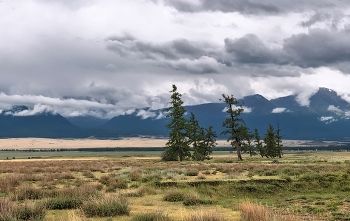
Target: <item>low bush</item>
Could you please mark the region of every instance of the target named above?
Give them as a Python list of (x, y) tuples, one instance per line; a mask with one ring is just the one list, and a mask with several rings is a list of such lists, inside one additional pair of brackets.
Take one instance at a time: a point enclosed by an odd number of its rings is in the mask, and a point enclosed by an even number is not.
[(28, 199), (32, 200), (41, 199), (43, 196), (43, 191), (40, 189), (31, 187), (26, 185), (27, 186), (22, 186), (15, 190), (13, 195), (11, 197), (12, 200), (24, 200)]
[(146, 214), (141, 214), (135, 215), (132, 219), (132, 221), (171, 221), (170, 217), (161, 213), (144, 213)]
[(195, 194), (189, 194), (185, 196), (183, 203), (185, 206), (189, 206), (204, 205), (208, 205), (213, 204), (213, 201), (209, 199), (201, 198), (197, 195)]
[(44, 204), (40, 203), (37, 203), (33, 204), (26, 204), (22, 206), (18, 206), (14, 208), (12, 212), (12, 216), (16, 219), (13, 220), (27, 220), (37, 220), (35, 221), (43, 220), (45, 216), (46, 212), (46, 209)]
[(165, 194), (163, 198), (164, 201), (173, 202), (179, 202), (184, 200), (185, 199), (185, 195), (182, 191), (176, 190), (171, 190), (173, 191), (169, 191), (166, 193)]
[(130, 172), (129, 176), (131, 181), (137, 181), (141, 179), (142, 178), (142, 174), (141, 172), (137, 170), (134, 170)]
[(84, 213), (86, 217), (111, 217), (119, 215), (128, 215), (130, 211), (129, 205), (126, 199), (120, 196), (114, 195), (107, 195), (106, 197), (98, 199), (94, 199), (89, 201), (84, 202), (82, 206), (81, 205), (81, 209)]
[(192, 170), (190, 170), (186, 172), (185, 175), (188, 176), (198, 176), (198, 171)]
[(60, 196), (60, 197), (48, 199), (45, 203), (46, 204), (46, 208), (52, 210), (56, 210), (71, 209), (75, 209), (79, 207), (83, 204), (83, 202), (82, 198), (78, 198), (66, 196)]

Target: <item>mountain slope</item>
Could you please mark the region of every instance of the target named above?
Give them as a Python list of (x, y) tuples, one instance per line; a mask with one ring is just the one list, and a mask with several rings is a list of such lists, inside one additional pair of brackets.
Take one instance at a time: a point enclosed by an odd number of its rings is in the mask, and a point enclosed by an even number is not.
[[(350, 104), (344, 100), (333, 91), (325, 88), (320, 88), (320, 90), (311, 97), (309, 106), (300, 106), (296, 100), (296, 96), (288, 96), (275, 99), (269, 100), (260, 95), (254, 95), (238, 100), (244, 104), (245, 110), (241, 115), (250, 129), (257, 128), (263, 138), (269, 123), (275, 126), (279, 123), (282, 130), (283, 139), (309, 139), (342, 140), (349, 139), (350, 135)], [(140, 135), (155, 136), (168, 136), (169, 132), (166, 127), (170, 119), (165, 118), (165, 110), (151, 110), (147, 108), (135, 110), (133, 114), (117, 116), (109, 120), (101, 119), (89, 116), (71, 117), (66, 119), (60, 115), (44, 111), (43, 113), (35, 114), (31, 113), (32, 109), (24, 106), (16, 106), (9, 110), (0, 111), (0, 137), (22, 137), (81, 138), (93, 136), (99, 138), (104, 138), (124, 136), (136, 136)], [(222, 124), (227, 116), (225, 109), (227, 105), (223, 103), (212, 103), (190, 106), (186, 106), (187, 114), (189, 118), (189, 113), (193, 112), (202, 127), (213, 126), (220, 138), (227, 138), (220, 135), (223, 129)]]

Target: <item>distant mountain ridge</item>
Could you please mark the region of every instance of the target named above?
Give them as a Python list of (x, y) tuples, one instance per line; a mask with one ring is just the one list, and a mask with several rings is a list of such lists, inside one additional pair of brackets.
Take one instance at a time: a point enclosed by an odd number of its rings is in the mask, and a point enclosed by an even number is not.
[[(242, 115), (248, 127), (252, 129), (257, 128), (263, 136), (269, 123), (273, 125), (279, 123), (282, 129), (282, 134), (285, 139), (306, 139), (341, 140), (349, 140), (350, 134), (350, 104), (339, 96), (335, 91), (325, 88), (320, 88), (316, 93), (312, 95), (308, 106), (301, 106), (296, 100), (296, 96), (292, 95), (275, 99), (269, 100), (258, 94), (247, 96), (239, 100), (244, 106), (246, 110)], [(0, 115), (0, 137), (48, 137), (57, 138), (59, 137), (80, 138), (93, 136), (97, 138), (102, 138), (126, 136), (137, 136), (141, 135), (154, 136), (167, 136), (168, 132), (165, 126), (169, 121), (165, 116), (165, 110), (151, 110), (148, 108), (138, 109), (132, 114), (117, 116), (109, 120), (88, 116), (84, 116), (64, 118), (60, 115), (45, 111), (41, 113), (29, 116), (18, 116), (26, 111), (30, 111), (29, 107), (21, 106), (15, 106), (9, 110), (3, 110)], [(223, 129), (222, 124), (226, 116), (224, 103), (209, 103), (185, 107), (188, 113), (193, 112), (203, 128), (212, 125), (219, 135)]]

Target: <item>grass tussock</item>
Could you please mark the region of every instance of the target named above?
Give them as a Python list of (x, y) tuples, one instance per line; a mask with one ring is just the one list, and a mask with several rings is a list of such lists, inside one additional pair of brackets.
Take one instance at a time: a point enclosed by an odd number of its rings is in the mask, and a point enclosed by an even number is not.
[(198, 212), (200, 213), (193, 214), (186, 218), (186, 221), (225, 221), (226, 219), (220, 214), (216, 212)]
[(118, 195), (108, 195), (103, 198), (96, 198), (89, 201), (84, 202), (81, 207), (81, 211), (82, 210), (86, 217), (113, 217), (119, 215), (129, 215), (130, 210), (129, 205), (126, 199)]
[(258, 221), (256, 220), (263, 221), (295, 221), (300, 220), (292, 216), (279, 214), (276, 212), (263, 205), (250, 202), (241, 202), (238, 207), (240, 212), (241, 220), (242, 221)]

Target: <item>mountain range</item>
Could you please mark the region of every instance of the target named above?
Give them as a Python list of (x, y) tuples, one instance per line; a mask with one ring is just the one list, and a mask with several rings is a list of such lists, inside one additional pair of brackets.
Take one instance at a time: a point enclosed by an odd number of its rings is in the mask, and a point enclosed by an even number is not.
[[(247, 96), (239, 100), (243, 105), (245, 110), (241, 117), (245, 120), (247, 126), (252, 130), (257, 127), (262, 137), (265, 132), (270, 122), (274, 127), (279, 123), (284, 139), (336, 140), (350, 140), (350, 103), (340, 97), (335, 91), (325, 88), (320, 88), (317, 92), (311, 96), (309, 105), (305, 106), (301, 106), (297, 101), (297, 96), (293, 95), (270, 100), (258, 94)], [(167, 136), (169, 132), (165, 126), (170, 120), (166, 116), (165, 110), (152, 110), (149, 108), (137, 109), (132, 114), (116, 116), (111, 119), (102, 119), (90, 116), (69, 117), (66, 118), (60, 115), (49, 112), (45, 112), (29, 116), (18, 116), (18, 113), (24, 110), (30, 110), (30, 107), (22, 106), (15, 106), (8, 110), (3, 110), (0, 115), (0, 137), (39, 137), (62, 138), (83, 138), (92, 136), (96, 138), (116, 138), (124, 136)], [(224, 103), (208, 103), (192, 106), (185, 106), (187, 113), (193, 112), (202, 127), (207, 127), (212, 124), (220, 138), (225, 138), (220, 134), (223, 129), (221, 124), (227, 116), (225, 109), (228, 106)]]

